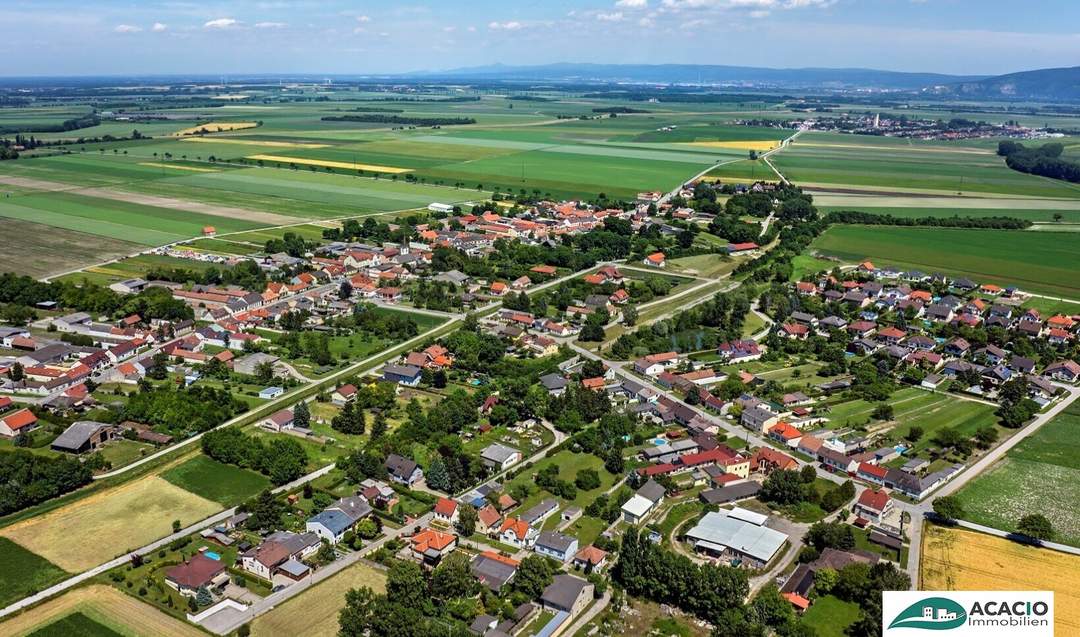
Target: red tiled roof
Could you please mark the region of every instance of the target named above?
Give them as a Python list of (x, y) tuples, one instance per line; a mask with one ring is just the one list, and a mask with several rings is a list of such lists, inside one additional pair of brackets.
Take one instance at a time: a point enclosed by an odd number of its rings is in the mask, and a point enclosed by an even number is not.
[(877, 511), (883, 511), (890, 499), (888, 494), (882, 490), (874, 490), (866, 489), (860, 496), (858, 500), (858, 505)]
[(28, 409), (22, 409), (11, 414), (1, 419), (6, 426), (13, 431), (16, 431), (35, 424), (37, 420), (36, 416)]
[(440, 498), (434, 508), (434, 511), (436, 515), (444, 517), (451, 517), (457, 509), (457, 503), (449, 498)]

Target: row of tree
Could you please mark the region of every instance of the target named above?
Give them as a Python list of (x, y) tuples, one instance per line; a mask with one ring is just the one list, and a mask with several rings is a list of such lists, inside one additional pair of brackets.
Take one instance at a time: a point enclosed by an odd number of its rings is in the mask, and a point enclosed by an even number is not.
[(66, 457), (51, 457), (20, 449), (0, 452), (0, 515), (5, 515), (45, 501), (76, 489), (90, 482), (92, 477), (91, 469), (77, 459)]
[(245, 434), (238, 427), (227, 427), (206, 433), (201, 440), (202, 451), (217, 461), (255, 470), (265, 475), (275, 484), (279, 485), (288, 483), (300, 477), (304, 474), (308, 459), (305, 451), (298, 441), (285, 437), (275, 437), (265, 444), (259, 438)]

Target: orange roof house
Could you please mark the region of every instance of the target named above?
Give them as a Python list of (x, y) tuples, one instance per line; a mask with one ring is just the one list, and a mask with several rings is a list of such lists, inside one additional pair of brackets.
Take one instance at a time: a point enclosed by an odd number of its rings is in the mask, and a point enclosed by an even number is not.
[(648, 255), (645, 260), (647, 264), (655, 266), (662, 266), (665, 264), (666, 258), (663, 252), (655, 252), (655, 253)]
[(451, 533), (445, 533), (428, 528), (412, 536), (410, 540), (413, 552), (419, 557), (430, 560), (439, 558), (456, 548), (457, 536)]
[(0, 418), (0, 437), (8, 438), (12, 438), (21, 433), (31, 431), (37, 427), (38, 421), (37, 417), (28, 409), (22, 409)]
[(203, 235), (208, 236), (214, 236), (216, 233), (216, 228), (213, 226), (204, 226), (202, 230)]

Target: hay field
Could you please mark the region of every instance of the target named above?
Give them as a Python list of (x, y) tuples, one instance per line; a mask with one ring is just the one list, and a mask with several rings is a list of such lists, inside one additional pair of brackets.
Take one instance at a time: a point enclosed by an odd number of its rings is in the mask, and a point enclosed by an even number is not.
[(0, 534), (70, 572), (81, 572), (101, 564), (126, 551), (140, 547), (172, 533), (172, 521), (179, 519), (185, 527), (222, 510), (222, 505), (194, 494), (155, 475), (142, 478), (92, 495), (50, 512), (4, 528)]
[(338, 614), (345, 604), (345, 594), (350, 589), (366, 586), (378, 593), (384, 592), (386, 575), (362, 562), (358, 562), (254, 620), (251, 625), (253, 637), (274, 637), (280, 635), (289, 635), (295, 637), (334, 637), (338, 631)]
[(1052, 590), (1055, 594), (1055, 630), (1058, 635), (1080, 635), (1080, 557), (1023, 545), (1001, 538), (962, 529), (949, 528), (927, 524), (924, 530), (919, 590)]
[(294, 163), (299, 165), (336, 168), (351, 170), (362, 170), (393, 174), (410, 173), (411, 169), (350, 162), (333, 161), (274, 155), (259, 154), (246, 157), (248, 159), (286, 163)]
[(16, 637), (22, 637), (75, 613), (79, 613), (123, 635), (133, 637), (205, 637), (205, 633), (134, 598), (106, 585), (92, 585), (71, 591), (22, 613), (0, 624), (0, 634)]
[(131, 254), (145, 248), (144, 246), (122, 240), (88, 234), (14, 218), (0, 218), (0, 271), (13, 272), (38, 277), (53, 275), (114, 258)]
[(183, 136), (194, 135), (204, 130), (209, 133), (226, 132), (253, 128), (258, 126), (258, 122), (207, 122), (207, 123), (183, 129), (173, 134), (175, 136)]

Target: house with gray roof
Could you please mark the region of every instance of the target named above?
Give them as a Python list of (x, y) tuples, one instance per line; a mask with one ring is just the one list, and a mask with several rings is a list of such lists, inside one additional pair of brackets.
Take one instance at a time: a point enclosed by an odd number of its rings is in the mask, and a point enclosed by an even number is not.
[(98, 449), (107, 442), (119, 437), (119, 429), (114, 425), (92, 421), (77, 421), (71, 425), (49, 445), (53, 450), (77, 454)]
[(553, 531), (542, 531), (539, 535), (533, 547), (535, 552), (557, 560), (563, 563), (567, 562), (578, 552), (578, 538)]
[(542, 593), (540, 601), (544, 608), (551, 611), (568, 613), (571, 617), (578, 614), (592, 601), (594, 586), (583, 579), (567, 574), (555, 575), (553, 582)]
[(347, 532), (353, 529), (358, 522), (372, 513), (372, 507), (362, 496), (352, 496), (343, 498), (307, 520), (305, 531), (316, 534), (320, 539), (324, 539), (333, 544), (339, 543)]

